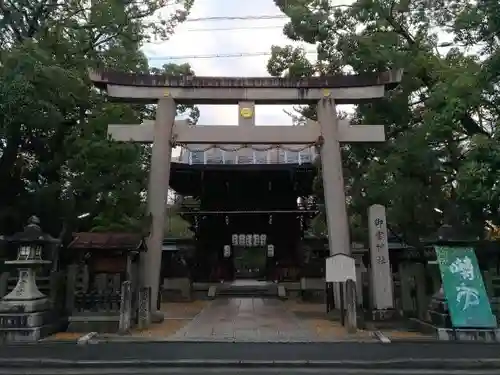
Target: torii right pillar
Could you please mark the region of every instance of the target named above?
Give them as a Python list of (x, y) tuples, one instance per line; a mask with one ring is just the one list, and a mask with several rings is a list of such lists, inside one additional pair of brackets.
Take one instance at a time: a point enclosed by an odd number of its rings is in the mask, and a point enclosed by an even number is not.
[[(351, 246), (348, 220), (340, 143), (363, 142), (385, 142), (385, 134), (383, 125), (351, 125), (337, 117), (335, 100), (329, 95), (329, 91), (325, 90), (324, 98), (318, 102), (317, 115), (321, 130), (322, 142), (320, 149), (324, 195), (328, 233), (330, 255), (341, 253), (351, 256)], [(340, 303), (338, 290), (335, 292), (335, 305), (339, 307)], [(347, 305), (356, 303), (356, 301), (346, 301)]]

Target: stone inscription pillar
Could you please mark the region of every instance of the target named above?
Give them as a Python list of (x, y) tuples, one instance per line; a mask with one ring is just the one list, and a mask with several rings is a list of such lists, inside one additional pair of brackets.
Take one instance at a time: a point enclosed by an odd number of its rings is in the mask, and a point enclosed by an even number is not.
[(143, 287), (139, 289), (138, 296), (138, 328), (143, 329), (147, 328), (151, 323), (151, 306), (153, 306), (151, 303), (151, 296), (149, 287)]
[(320, 152), (321, 156), (323, 184), (330, 254), (331, 255), (339, 253), (350, 255), (350, 245), (348, 221), (347, 215), (342, 164), (338, 132), (338, 124), (334, 100), (328, 96), (318, 102), (317, 115), (324, 141)]
[(386, 217), (385, 207), (377, 204), (369, 207), (368, 213), (369, 225), (370, 253), (372, 277), (372, 284), (373, 302), (375, 310), (390, 310), (394, 308), (393, 287), (393, 281), (389, 258)]
[(176, 111), (176, 105), (172, 98), (159, 99), (156, 114), (149, 181), (148, 196), (148, 209), (151, 216), (151, 222), (150, 233), (147, 242), (148, 250), (141, 254), (141, 279), (143, 288), (150, 288), (150, 292), (151, 310), (156, 311), (160, 278), (162, 251), (162, 244), (164, 236), (164, 232), (166, 216), (166, 208), (170, 174), (171, 152), (171, 143), (172, 131), (175, 119)]
[(123, 282), (121, 286), (120, 316), (119, 317), (119, 333), (124, 334), (128, 333), (131, 327), (132, 317), (132, 294), (131, 281), (127, 280), (128, 281)]

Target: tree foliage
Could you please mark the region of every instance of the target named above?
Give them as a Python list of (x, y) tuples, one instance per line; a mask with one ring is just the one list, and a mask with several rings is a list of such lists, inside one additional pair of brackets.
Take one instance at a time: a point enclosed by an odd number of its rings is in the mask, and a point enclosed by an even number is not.
[[(365, 237), (367, 225), (366, 213), (369, 205), (376, 203), (387, 205), (390, 228), (410, 243), (418, 243), (419, 239), (434, 232), (439, 224), (445, 221), (455, 225), (466, 226), (475, 234), (481, 234), (486, 220), (499, 223), (500, 189), (497, 170), (500, 165), (500, 147), (498, 143), (500, 56), (499, 48), (500, 22), (498, 16), (499, 4), (483, 0), (472, 3), (464, 0), (417, 1), (399, 0), (358, 0), (348, 6), (339, 6), (328, 0), (274, 0), (291, 21), (284, 27), (284, 33), (292, 40), (314, 44), (317, 48), (317, 61), (309, 61), (303, 50), (289, 46), (273, 47), (268, 69), (273, 76), (289, 75), (302, 77), (350, 72), (359, 73), (401, 68), (405, 71), (402, 83), (384, 98), (375, 102), (358, 106), (348, 115), (354, 123), (385, 124), (387, 140), (384, 144), (356, 144), (343, 145), (344, 170), (353, 237)], [(304, 116), (314, 118), (315, 108), (302, 110)], [(322, 195), (320, 182), (317, 194)]]
[[(88, 68), (109, 68), (133, 72), (146, 72), (150, 70), (147, 60), (140, 48), (146, 41), (166, 39), (180, 22), (184, 21), (194, 0), (131, 0), (121, 1), (111, 0), (89, 1), (59, 0), (4, 0), (0, 5), (0, 233), (8, 233), (20, 229), (27, 217), (33, 214), (40, 216), (44, 229), (54, 234), (74, 230), (119, 230), (144, 227), (144, 201), (150, 150), (145, 146), (110, 142), (107, 137), (107, 125), (111, 123), (137, 123), (154, 115), (154, 106), (108, 103), (104, 94), (91, 87), (87, 74)], [(187, 65), (176, 66), (169, 64), (153, 71), (181, 74), (192, 69)], [(198, 116), (197, 109), (181, 107), (179, 111), (189, 111), (195, 122)], [(76, 219), (82, 213), (90, 213), (85, 219)]]

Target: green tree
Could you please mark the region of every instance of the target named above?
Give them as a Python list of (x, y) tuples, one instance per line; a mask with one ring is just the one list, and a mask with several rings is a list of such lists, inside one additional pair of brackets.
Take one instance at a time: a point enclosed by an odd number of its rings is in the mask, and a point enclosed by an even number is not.
[[(145, 72), (149, 70), (147, 59), (139, 49), (146, 41), (168, 38), (178, 24), (185, 20), (194, 0), (168, 2), (161, 0), (146, 0), (141, 2), (106, 0), (91, 2), (47, 0), (14, 0), (0, 2), (0, 182), (0, 232), (4, 233), (19, 229), (29, 215), (36, 214), (40, 216), (45, 229), (58, 234), (63, 227), (87, 230), (92, 228), (121, 227), (135, 227), (144, 221), (144, 192), (147, 182), (149, 147), (111, 142), (107, 139), (107, 123), (137, 123), (154, 114), (154, 109), (148, 106), (108, 103), (104, 95), (92, 88), (87, 73), (89, 68), (109, 68), (134, 72)], [(185, 71), (189, 66), (166, 65), (163, 70), (175, 74)], [(88, 218), (77, 221), (77, 215), (89, 212)], [(196, 119), (198, 111), (192, 110), (192, 117)]]
[[(494, 169), (497, 164), (496, 124), (498, 120), (496, 80), (498, 76), (496, 32), (500, 30), (496, 21), (498, 7), (485, 1), (474, 4), (461, 0), (432, 2), (399, 0), (359, 0), (348, 6), (336, 6), (326, 0), (274, 0), (280, 9), (291, 18), (283, 31), (290, 39), (317, 45), (317, 62), (309, 62), (302, 50), (290, 46), (273, 48), (268, 68), (272, 75), (304, 76), (337, 74), (348, 71), (360, 73), (402, 68), (406, 71), (401, 84), (381, 100), (357, 106), (355, 112), (347, 115), (355, 123), (384, 124), (388, 141), (379, 145), (343, 145), (344, 170), (353, 237), (366, 237), (366, 210), (370, 204), (379, 203), (387, 206), (389, 226), (409, 243), (418, 244), (420, 238), (432, 234), (443, 220), (459, 225), (466, 225), (481, 233), (485, 218), (498, 222), (496, 194), (498, 184)], [(315, 108), (307, 108), (301, 112), (306, 117), (315, 119)], [(446, 32), (447, 43), (441, 43), (438, 33)], [(317, 195), (322, 196), (321, 183), (317, 183)], [(480, 55), (470, 53), (471, 49), (480, 49)], [(444, 211), (444, 217), (434, 209)]]
[(192, 238), (194, 235), (194, 228), (195, 224), (193, 215), (186, 215), (183, 213), (196, 211), (199, 207), (199, 200), (195, 199), (192, 197), (178, 195), (174, 203), (168, 208), (168, 218), (167, 225), (165, 229), (165, 237), (180, 238)]

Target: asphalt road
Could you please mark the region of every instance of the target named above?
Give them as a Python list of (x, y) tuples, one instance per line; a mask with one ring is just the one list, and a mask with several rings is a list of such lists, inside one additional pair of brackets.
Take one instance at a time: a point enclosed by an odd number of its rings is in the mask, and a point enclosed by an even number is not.
[(311, 367), (313, 362), (318, 366), (323, 362), (342, 367), (354, 365), (370, 368), (375, 368), (372, 364), (377, 363), (386, 368), (413, 367), (426, 367), (426, 363), (433, 363), (434, 369), (441, 366), (460, 368), (465, 364), (471, 363), (500, 361), (500, 345), (469, 342), (436, 342), (428, 343), (394, 342), (390, 344), (350, 342), (335, 343), (243, 343), (188, 342), (115, 342), (83, 345), (77, 345), (73, 343), (45, 343), (21, 345), (0, 345), (0, 368), (16, 363), (30, 363), (34, 366), (57, 364), (73, 364), (96, 366), (108, 363), (110, 367), (120, 363), (127, 366), (142, 365), (153, 367), (168, 363), (181, 366), (203, 367), (205, 362), (211, 367), (217, 367), (217, 363), (257, 365), (274, 362), (277, 367), (281, 362), (293, 367)]
[(28, 373), (26, 370), (13, 368), (9, 369), (0, 368), (0, 375), (24, 375), (28, 374), (33, 375), (100, 375), (129, 375), (133, 374), (156, 375), (243, 375), (317, 375), (421, 375), (488, 375), (499, 374), (498, 370), (418, 370), (414, 371), (410, 370), (365, 370), (343, 369), (309, 369), (305, 368), (297, 369), (280, 368), (251, 370), (245, 369), (232, 369), (218, 368), (197, 370), (177, 368), (171, 369), (144, 369), (136, 366), (136, 368), (118, 369), (100, 369), (99, 371), (87, 369), (61, 369), (57, 370), (51, 369), (30, 369)]

